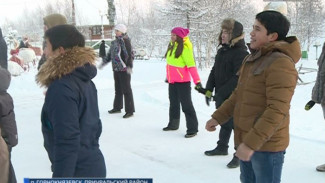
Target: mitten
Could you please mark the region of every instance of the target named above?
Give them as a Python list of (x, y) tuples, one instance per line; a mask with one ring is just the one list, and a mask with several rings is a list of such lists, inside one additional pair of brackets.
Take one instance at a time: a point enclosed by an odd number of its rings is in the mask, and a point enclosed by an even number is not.
[(307, 111), (311, 109), (315, 104), (315, 102), (311, 100), (305, 105), (305, 110), (307, 110)]

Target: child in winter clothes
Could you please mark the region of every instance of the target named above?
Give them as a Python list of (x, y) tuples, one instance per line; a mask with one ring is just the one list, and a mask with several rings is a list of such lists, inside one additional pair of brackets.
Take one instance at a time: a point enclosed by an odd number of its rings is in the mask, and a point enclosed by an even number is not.
[(285, 151), (289, 144), (289, 114), (290, 104), (297, 82), (298, 74), (295, 68), (295, 64), (299, 61), (301, 55), (300, 44), (296, 37), (286, 37), (290, 27), (290, 23), (285, 16), (278, 12), (274, 11), (264, 11), (256, 15), (251, 34), (251, 42), (250, 47), (254, 52), (246, 57), (238, 73), (239, 77), (237, 87), (229, 98), (212, 114), (212, 118), (206, 123), (206, 130), (211, 131), (216, 130), (216, 126), (225, 124), (232, 116), (234, 120), (234, 136), (236, 149), (236, 155), (240, 160), (240, 180), (244, 183), (252, 182), (257, 183), (279, 183), (281, 180), (281, 175)]
[[(15, 118), (13, 101), (12, 97), (7, 93), (7, 89), (9, 88), (11, 77), (10, 73), (5, 69), (0, 67), (0, 121), (1, 135), (4, 141), (6, 142), (8, 151), (9, 151), (9, 161), (10, 159), (10, 153), (12, 149), (12, 147), (16, 146), (18, 144), (18, 140), (17, 129)], [(10, 162), (9, 165), (9, 183), (15, 183), (16, 179), (13, 167), (12, 166)]]
[(198, 129), (198, 122), (196, 114), (194, 107), (192, 103), (191, 94), (191, 77), (192, 77), (197, 89), (203, 88), (202, 87), (199, 76), (197, 70), (193, 54), (192, 44), (188, 36), (190, 30), (180, 27), (174, 27), (171, 32), (171, 40), (168, 46), (167, 51), (165, 55), (167, 62), (166, 70), (167, 76), (167, 80), (169, 84), (169, 99), (170, 103), (169, 112), (169, 122), (167, 127), (163, 128), (164, 131), (176, 130), (179, 128), (180, 118), (180, 104), (185, 115), (186, 119), (187, 132), (185, 136), (187, 138), (193, 137), (197, 135)]
[[(318, 71), (316, 81), (312, 91), (312, 100), (307, 103), (305, 107), (306, 110), (308, 110), (313, 107), (314, 104), (316, 103), (321, 104), (324, 118), (325, 118), (325, 96), (324, 94), (325, 90), (324, 85), (325, 87), (325, 42), (323, 45), (322, 52), (318, 60)], [(325, 164), (324, 164), (316, 167), (316, 170), (321, 172), (325, 172)]]

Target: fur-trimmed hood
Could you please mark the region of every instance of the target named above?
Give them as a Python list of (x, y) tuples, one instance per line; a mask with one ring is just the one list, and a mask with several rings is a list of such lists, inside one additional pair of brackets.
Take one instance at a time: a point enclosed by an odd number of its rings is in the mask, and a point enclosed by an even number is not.
[(234, 46), (239, 40), (244, 39), (243, 25), (239, 22), (231, 18), (226, 18), (228, 19), (224, 19), (221, 25), (221, 30), (219, 34), (218, 41), (219, 39), (219, 44), (223, 43), (222, 42), (221, 36), (222, 34), (222, 29), (225, 29), (229, 32), (230, 36), (230, 42), (229, 40), (230, 47)]
[[(48, 58), (46, 62), (42, 65), (36, 77), (36, 82), (42, 86), (48, 87), (54, 80), (59, 79), (64, 76), (68, 74), (70, 74), (79, 67), (83, 66), (87, 64), (93, 65), (95, 68), (95, 72), (97, 71), (95, 65), (96, 59), (96, 55), (93, 49), (88, 47), (74, 47), (71, 49), (67, 49), (64, 54), (61, 55), (56, 57), (52, 57)], [(97, 73), (86, 73), (89, 74), (90, 79), (94, 77)]]

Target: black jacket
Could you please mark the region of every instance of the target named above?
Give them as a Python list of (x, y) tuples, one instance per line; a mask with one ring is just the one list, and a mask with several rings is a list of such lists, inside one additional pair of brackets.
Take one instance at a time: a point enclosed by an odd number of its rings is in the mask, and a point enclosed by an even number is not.
[(243, 39), (241, 39), (231, 47), (228, 45), (223, 45), (218, 51), (215, 58), (215, 62), (209, 75), (208, 80), (206, 85), (206, 89), (211, 91), (215, 90), (215, 102), (221, 102), (220, 104), (229, 97), (237, 85), (238, 77), (236, 74), (240, 67), (244, 58), (248, 55), (247, 48)]
[(95, 85), (91, 80), (96, 76), (97, 70), (94, 64), (95, 60), (95, 53), (89, 48), (81, 48), (75, 47), (73, 50), (67, 51), (65, 55), (55, 58), (44, 63), (37, 76), (37, 81), (48, 88), (43, 106), (41, 119), (42, 123), (42, 130), (44, 138), (44, 145), (47, 151), (53, 167), (53, 177), (106, 177), (106, 168), (104, 158), (99, 148), (99, 140), (102, 130), (102, 124), (99, 115), (97, 92)]

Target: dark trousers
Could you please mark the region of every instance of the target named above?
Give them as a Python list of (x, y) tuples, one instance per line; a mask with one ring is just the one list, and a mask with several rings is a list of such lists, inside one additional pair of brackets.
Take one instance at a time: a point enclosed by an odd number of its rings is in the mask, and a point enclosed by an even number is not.
[(185, 82), (187, 83), (179, 83), (169, 84), (169, 99), (170, 103), (169, 114), (169, 122), (168, 126), (175, 129), (179, 127), (180, 111), (180, 103), (182, 107), (182, 109), (183, 113), (184, 112), (186, 120), (187, 132), (188, 133), (194, 133), (198, 132), (198, 122), (195, 110), (192, 102), (191, 95), (191, 91), (190, 82)]
[(131, 87), (131, 75), (126, 72), (114, 72), (115, 92), (115, 96), (113, 106), (114, 110), (115, 109), (121, 110), (123, 107), (123, 97), (124, 95), (125, 105), (125, 112), (127, 113), (131, 113), (135, 112), (133, 97), (133, 95)]
[(8, 183), (17, 183), (17, 182), (14, 169), (11, 161), (11, 147), (9, 150), (9, 158), (10, 162), (9, 169), (9, 176)]
[(218, 144), (217, 148), (222, 151), (224, 151), (228, 150), (229, 145), (229, 139), (230, 139), (233, 128), (233, 118), (231, 118), (228, 122), (222, 125), (221, 126), (219, 133), (219, 139), (217, 143)]

